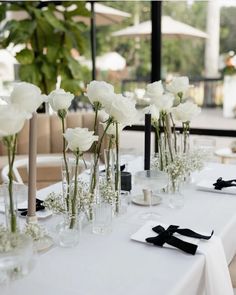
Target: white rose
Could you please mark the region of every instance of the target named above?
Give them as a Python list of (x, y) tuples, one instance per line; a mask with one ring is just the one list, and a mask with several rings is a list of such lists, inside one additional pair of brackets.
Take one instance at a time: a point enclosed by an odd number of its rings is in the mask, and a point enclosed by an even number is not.
[(154, 105), (151, 105), (149, 106), (144, 109), (144, 113), (150, 113), (151, 115), (152, 124), (153, 123), (158, 123), (158, 121), (160, 116), (160, 112), (158, 108)]
[(105, 110), (113, 120), (121, 124), (127, 125), (131, 124), (136, 120), (138, 116), (137, 111), (135, 107), (135, 101), (123, 96), (120, 94), (114, 94), (111, 98), (111, 103), (105, 106)]
[(94, 133), (93, 131), (89, 131), (88, 128), (81, 128), (77, 127), (79, 128), (68, 128), (65, 133), (64, 136), (68, 143), (67, 149), (68, 147), (70, 150), (75, 152), (75, 151), (79, 150), (81, 153), (86, 151), (92, 146), (93, 142), (98, 140), (98, 136), (93, 135)]
[(40, 105), (45, 101), (45, 95), (41, 95), (41, 91), (40, 88), (30, 83), (23, 82), (18, 84), (17, 84), (14, 88), (10, 96), (10, 102), (17, 108), (22, 111), (25, 111), (31, 113), (35, 112)]
[[(115, 123), (111, 123), (108, 128), (106, 132), (106, 134), (116, 136), (116, 125)], [(121, 124), (118, 124), (118, 133), (119, 135), (125, 126)], [(103, 125), (104, 131), (107, 125), (106, 123), (100, 123)]]
[(161, 96), (163, 95), (164, 91), (163, 84), (162, 86), (162, 81), (160, 80), (161, 81), (157, 81), (147, 85), (147, 89), (145, 95), (145, 97), (150, 98), (151, 102), (154, 103), (155, 103), (156, 99), (157, 99)]
[(3, 137), (13, 135), (18, 133), (23, 127), (26, 119), (29, 119), (31, 115), (28, 113), (21, 111), (13, 106), (14, 105), (0, 105), (0, 138)]
[(163, 95), (156, 99), (154, 104), (158, 110), (159, 109), (161, 111), (165, 112), (169, 112), (172, 107), (173, 107), (174, 99), (174, 95), (170, 93), (166, 93), (168, 94), (163, 94)]
[(187, 90), (188, 90), (189, 86), (189, 78), (184, 76), (183, 77), (179, 77), (173, 78), (173, 79), (170, 83), (166, 85), (166, 89), (170, 92), (176, 95), (179, 94), (180, 94), (184, 95)]
[(187, 101), (187, 102), (179, 104), (178, 106), (173, 108), (172, 111), (173, 117), (176, 121), (183, 122), (189, 122), (201, 112), (201, 108), (199, 107), (195, 104), (193, 102)]
[(114, 87), (110, 84), (103, 81), (91, 81), (87, 86), (87, 90), (86, 94), (92, 104), (99, 102), (103, 107), (108, 103), (109, 103), (111, 98), (114, 93)]
[(65, 90), (63, 89), (57, 89), (53, 91), (48, 95), (48, 101), (50, 105), (55, 112), (57, 112), (60, 110), (66, 110), (69, 108), (74, 97), (74, 95), (73, 94), (69, 92), (65, 92)]

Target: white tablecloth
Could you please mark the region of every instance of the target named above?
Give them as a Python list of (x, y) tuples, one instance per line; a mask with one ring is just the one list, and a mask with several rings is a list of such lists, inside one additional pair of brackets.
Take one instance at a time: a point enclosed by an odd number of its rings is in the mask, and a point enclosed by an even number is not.
[[(114, 219), (112, 234), (104, 236), (92, 234), (89, 226), (84, 228), (79, 245), (71, 249), (66, 249), (55, 247), (39, 257), (37, 266), (29, 276), (12, 284), (10, 291), (10, 295), (52, 295), (136, 295), (150, 294), (163, 295), (200, 295), (205, 294), (204, 258), (203, 254), (190, 255), (183, 253), (178, 250), (154, 247), (130, 240), (130, 236), (140, 228), (144, 221), (140, 219), (140, 213), (149, 209), (131, 204), (126, 215)], [(185, 200), (185, 206), (181, 209), (170, 209), (165, 203), (152, 208), (161, 214), (161, 223), (168, 224), (173, 224), (196, 229), (200, 233), (209, 233), (213, 228), (216, 235), (222, 239), (224, 250), (228, 264), (236, 252), (236, 196), (199, 191), (192, 185), (184, 190)], [(230, 178), (235, 178), (236, 172), (236, 166), (216, 164), (211, 164), (195, 177), (196, 181), (210, 176)], [(52, 190), (60, 190), (60, 183), (39, 192), (38, 196), (43, 197)], [(49, 218), (44, 224), (51, 226), (56, 222), (55, 218)]]

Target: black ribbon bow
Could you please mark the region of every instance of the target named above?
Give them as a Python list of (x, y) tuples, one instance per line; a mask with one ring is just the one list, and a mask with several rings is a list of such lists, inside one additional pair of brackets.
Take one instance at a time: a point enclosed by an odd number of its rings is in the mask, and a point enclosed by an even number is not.
[(175, 225), (170, 225), (166, 230), (160, 225), (159, 225), (151, 229), (155, 232), (159, 234), (157, 235), (159, 236), (146, 238), (146, 241), (155, 245), (162, 247), (166, 243), (185, 252), (190, 254), (195, 255), (196, 251), (198, 247), (197, 245), (184, 241), (178, 238), (172, 234), (177, 233), (181, 235), (189, 237), (194, 238), (209, 240), (212, 236), (214, 232), (215, 231), (212, 231), (210, 236), (205, 236), (197, 233), (191, 230), (186, 228), (182, 229), (178, 228), (180, 227)]
[[(45, 208), (45, 206), (43, 204), (44, 201), (41, 200), (36, 198), (36, 211), (44, 210)], [(18, 212), (19, 210), (21, 216), (26, 216), (27, 214), (27, 208), (21, 208), (23, 209), (18, 209)]]
[(214, 188), (214, 189), (219, 190), (223, 189), (221, 188), (236, 186), (236, 179), (228, 180), (226, 181), (221, 178), (223, 177), (221, 177), (217, 179), (216, 183), (213, 184)]

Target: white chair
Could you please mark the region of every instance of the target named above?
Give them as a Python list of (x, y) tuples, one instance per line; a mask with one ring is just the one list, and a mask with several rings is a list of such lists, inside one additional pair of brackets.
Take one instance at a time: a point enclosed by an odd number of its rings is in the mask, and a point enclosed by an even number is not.
[[(60, 167), (62, 157), (60, 156), (55, 156), (51, 155), (53, 156), (38, 156), (36, 161), (37, 165), (37, 167)], [(23, 181), (21, 176), (18, 170), (20, 168), (26, 167), (28, 173), (28, 158), (24, 158), (26, 159), (15, 160), (14, 162), (13, 169), (13, 176), (15, 181), (19, 183), (23, 184)], [(9, 181), (8, 176), (9, 169), (9, 165), (7, 165), (3, 167), (1, 174), (2, 179), (4, 183), (7, 183)]]

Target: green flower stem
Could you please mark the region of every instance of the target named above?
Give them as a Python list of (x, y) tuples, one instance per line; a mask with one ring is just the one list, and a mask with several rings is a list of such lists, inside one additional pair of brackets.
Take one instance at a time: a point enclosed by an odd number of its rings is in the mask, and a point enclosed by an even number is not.
[(107, 122), (106, 128), (105, 129), (97, 146), (97, 148), (94, 157), (94, 165), (93, 169), (91, 182), (90, 185), (90, 193), (93, 193), (96, 186), (97, 181), (96, 177), (97, 179), (96, 171), (100, 155), (102, 143), (104, 137), (110, 125), (113, 121), (112, 118), (109, 118)]
[(183, 128), (184, 142), (184, 147), (183, 152), (186, 153), (187, 151), (187, 135), (190, 127), (190, 123), (188, 122), (183, 122), (182, 124)]
[(67, 189), (66, 198), (66, 204), (67, 210), (69, 213), (69, 204), (70, 182), (70, 177), (68, 165), (66, 155), (66, 141), (64, 136), (63, 136), (65, 133), (65, 124), (66, 110), (59, 110), (58, 113), (59, 118), (61, 119), (62, 126), (62, 130), (63, 148), (63, 157), (65, 166), (66, 174)]
[(159, 118), (159, 123), (155, 122), (154, 125), (156, 135), (156, 139), (158, 148), (159, 160), (160, 161), (159, 166), (159, 168), (162, 172), (164, 168), (163, 163), (163, 156), (162, 147), (160, 133), (160, 120)]
[(170, 112), (170, 117), (172, 124), (173, 128), (174, 140), (174, 148), (176, 154), (177, 152), (177, 142), (176, 129), (176, 125), (175, 125), (173, 117), (171, 113)]
[(116, 165), (115, 182), (116, 200), (116, 213), (120, 212), (119, 211), (119, 189), (120, 177), (120, 173), (119, 156), (119, 129), (117, 121), (115, 124), (116, 124)]
[(107, 165), (108, 165), (106, 173), (106, 178), (107, 182), (111, 181), (111, 170), (110, 172), (111, 167), (110, 160), (111, 162), (110, 156), (110, 152), (112, 147), (113, 139), (114, 136), (112, 135), (110, 135), (109, 139), (108, 152)]
[(78, 170), (79, 158), (80, 154), (78, 149), (75, 153), (76, 161), (75, 169), (74, 184), (74, 193), (72, 199), (71, 213), (70, 220), (70, 229), (73, 229), (75, 225), (76, 221), (77, 205), (77, 198), (78, 182), (77, 184)]
[(12, 136), (6, 137), (4, 142), (6, 143), (8, 155), (8, 160), (9, 170), (8, 174), (9, 180), (8, 187), (9, 197), (10, 217), (10, 229), (12, 233), (15, 233), (17, 229), (17, 225), (16, 214), (14, 211), (13, 189), (13, 168), (15, 156), (16, 148), (17, 135)]
[(173, 160), (173, 154), (172, 150), (171, 137), (171, 133), (170, 118), (168, 114), (165, 115), (166, 131), (167, 140), (170, 156), (172, 162)]

